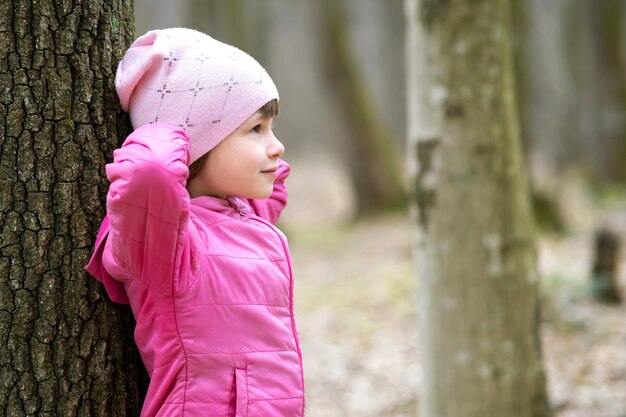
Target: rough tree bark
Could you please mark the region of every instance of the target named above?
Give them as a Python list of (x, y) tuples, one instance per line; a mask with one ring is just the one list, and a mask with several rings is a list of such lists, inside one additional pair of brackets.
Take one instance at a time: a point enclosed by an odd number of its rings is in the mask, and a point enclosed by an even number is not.
[(416, 227), (416, 247), (419, 287), (419, 325), (422, 361), (424, 374), (419, 401), (421, 417), (548, 416), (549, 411), (540, 354), (536, 263), (534, 237), (527, 182), (519, 140), (519, 127), (515, 100), (511, 41), (510, 0), (406, 0), (409, 109), (408, 129), (413, 191), (413, 217)]
[(0, 414), (4, 416), (137, 416), (143, 396), (141, 391), (142, 371), (132, 339), (132, 321), (129, 310), (111, 305), (99, 284), (83, 272), (103, 213), (107, 185), (104, 175), (104, 164), (129, 129), (129, 123), (119, 107), (113, 84), (115, 67), (133, 37), (134, 20), (131, 2), (119, 0), (5, 0), (0, 3), (0, 86), (0, 316)]

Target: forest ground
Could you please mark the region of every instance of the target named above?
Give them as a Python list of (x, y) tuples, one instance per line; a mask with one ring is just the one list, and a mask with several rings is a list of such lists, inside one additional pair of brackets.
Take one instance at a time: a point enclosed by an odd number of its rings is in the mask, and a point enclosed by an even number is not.
[[(412, 269), (410, 222), (402, 213), (372, 218), (349, 225), (286, 225), (292, 250), (296, 280), (296, 309), (304, 356), (307, 393), (307, 417), (417, 417), (418, 388), (420, 383), (420, 352), (417, 331), (417, 282)], [(541, 326), (542, 345), (550, 399), (556, 417), (626, 417), (626, 305), (609, 306), (593, 301), (588, 294), (588, 275), (592, 254), (592, 221), (568, 234), (542, 236), (539, 240), (539, 267), (541, 274), (542, 321)], [(621, 285), (625, 289), (626, 264), (621, 262)]]

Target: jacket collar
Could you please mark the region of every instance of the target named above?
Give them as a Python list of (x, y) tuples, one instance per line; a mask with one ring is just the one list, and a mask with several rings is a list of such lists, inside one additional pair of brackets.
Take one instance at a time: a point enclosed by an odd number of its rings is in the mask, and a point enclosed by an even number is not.
[(208, 196), (202, 196), (191, 199), (191, 205), (204, 208), (220, 214), (232, 217), (248, 217), (252, 214), (250, 208), (242, 199), (234, 197), (219, 198)]

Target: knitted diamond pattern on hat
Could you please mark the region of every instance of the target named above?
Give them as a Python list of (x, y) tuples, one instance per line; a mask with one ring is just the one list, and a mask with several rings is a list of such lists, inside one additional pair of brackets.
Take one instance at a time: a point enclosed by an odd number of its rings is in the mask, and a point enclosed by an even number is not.
[(272, 80), (260, 64), (246, 53), (234, 47), (218, 41), (202, 33), (189, 29), (176, 28), (149, 32), (133, 43), (120, 63), (116, 77), (116, 86), (122, 107), (129, 111), (134, 128), (150, 123), (165, 122), (182, 128), (189, 134), (191, 141), (191, 163), (217, 145), (263, 105), (273, 99), (278, 99), (278, 93)]

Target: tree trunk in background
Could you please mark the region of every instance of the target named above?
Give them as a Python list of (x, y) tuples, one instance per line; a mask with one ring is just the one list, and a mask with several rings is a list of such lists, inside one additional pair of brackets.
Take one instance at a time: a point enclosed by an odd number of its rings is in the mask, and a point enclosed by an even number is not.
[(404, 189), (402, 181), (399, 159), (396, 154), (394, 141), (388, 129), (383, 125), (381, 116), (371, 98), (355, 60), (354, 53), (346, 28), (347, 23), (344, 15), (343, 2), (338, 0), (325, 0), (320, 3), (325, 31), (327, 35), (325, 47), (326, 52), (325, 63), (328, 77), (331, 87), (335, 93), (350, 134), (346, 137), (345, 152), (347, 165), (355, 191), (357, 203), (357, 215), (367, 214), (388, 208), (401, 207), (404, 202)]
[(416, 251), (419, 280), (419, 324), (422, 362), (424, 373), (419, 403), (421, 417), (483, 417), (487, 416), (544, 417), (550, 415), (540, 354), (537, 279), (533, 227), (526, 176), (520, 147), (512, 62), (510, 1), (479, 0), (469, 3), (462, 0), (406, 0), (408, 76), (408, 134), (413, 190), (413, 219), (416, 225)]
[(108, 186), (103, 165), (130, 128), (127, 118), (120, 110), (113, 83), (116, 64), (132, 39), (134, 21), (131, 2), (98, 0), (44, 1), (7, 0), (0, 3), (0, 45), (4, 58), (0, 63), (1, 106), (0, 143), (0, 306), (0, 413), (4, 416), (137, 416), (144, 393), (139, 389), (142, 369), (132, 337), (133, 323), (129, 309), (111, 305), (100, 284), (84, 272), (104, 209), (104, 198)]
[(202, 31), (219, 40), (238, 47), (251, 55), (267, 68), (268, 41), (271, 17), (270, 17), (273, 1), (267, 0), (260, 2), (256, 0), (188, 0), (186, 5), (189, 24), (196, 29)]
[(550, 1), (530, 0), (522, 3), (526, 15), (521, 25), (521, 59), (522, 91), (526, 91), (522, 101), (523, 133), (531, 163), (533, 178), (537, 186), (558, 188), (560, 176), (566, 169), (583, 168), (584, 173), (597, 182), (614, 182), (626, 179), (626, 67), (622, 52), (626, 44), (625, 27), (623, 18), (626, 8), (621, 0), (607, 0), (602, 2), (558, 0)]
[(619, 265), (621, 240), (619, 234), (605, 227), (600, 227), (595, 231), (594, 256), (591, 274), (591, 288), (593, 297), (600, 302), (609, 303), (622, 303), (622, 298), (619, 283)]
[(405, 98), (406, 93), (405, 84), (404, 46), (404, 25), (403, 0), (343, 0), (346, 20), (346, 32), (349, 37), (358, 69), (376, 107), (377, 117), (382, 117), (384, 122), (398, 149), (405, 150), (406, 126)]
[(568, 40), (565, 35), (566, 17), (571, 15), (571, 2), (567, 0), (555, 0), (549, 3), (538, 0), (517, 0), (518, 10), (524, 13), (523, 18), (519, 20), (520, 42), (519, 64), (520, 74), (520, 110), (522, 126), (523, 140), (526, 146), (534, 179), (541, 182), (554, 177), (563, 169), (579, 158), (578, 132), (575, 125), (577, 100), (577, 87), (572, 75), (572, 68), (567, 56)]
[(568, 33), (573, 39), (573, 46), (570, 51), (574, 78), (578, 89), (577, 116), (574, 120), (579, 132), (580, 144), (580, 157), (585, 157), (586, 167), (594, 180), (606, 183), (626, 180), (626, 87), (624, 78), (625, 68), (620, 66), (619, 49), (619, 39), (620, 25), (624, 24), (620, 19), (624, 1), (619, 0), (607, 0), (600, 2), (573, 2), (573, 18), (569, 21)]

